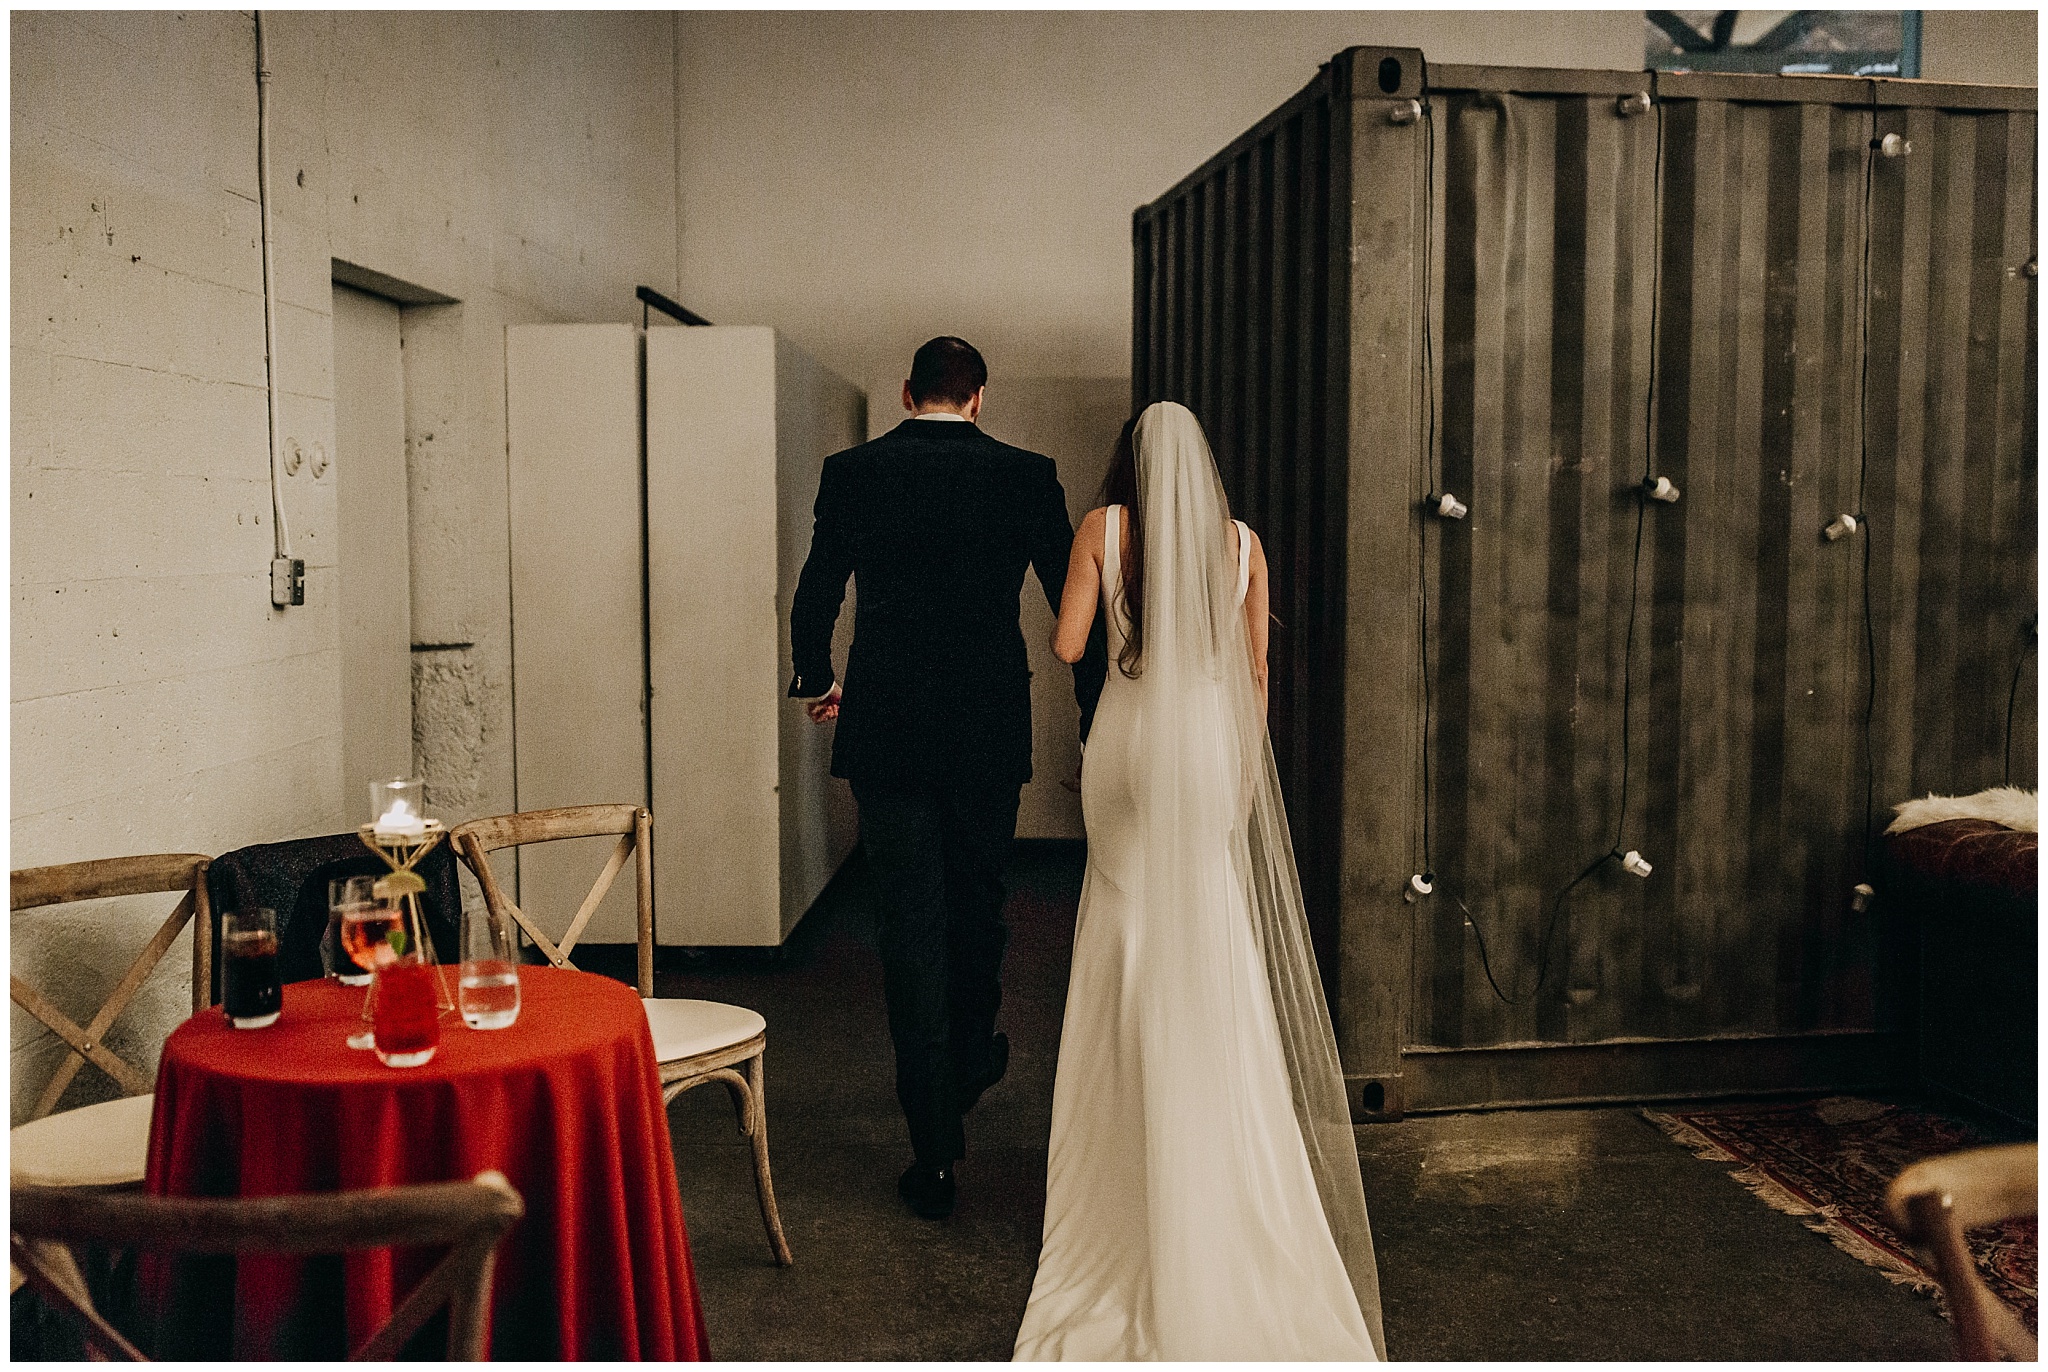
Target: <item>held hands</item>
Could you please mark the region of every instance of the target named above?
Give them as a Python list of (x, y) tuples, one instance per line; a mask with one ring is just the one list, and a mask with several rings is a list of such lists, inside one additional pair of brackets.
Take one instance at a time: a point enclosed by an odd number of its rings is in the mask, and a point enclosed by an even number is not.
[(806, 712), (812, 721), (820, 724), (836, 719), (839, 715), (842, 693), (839, 686), (836, 682), (826, 694), (806, 704)]

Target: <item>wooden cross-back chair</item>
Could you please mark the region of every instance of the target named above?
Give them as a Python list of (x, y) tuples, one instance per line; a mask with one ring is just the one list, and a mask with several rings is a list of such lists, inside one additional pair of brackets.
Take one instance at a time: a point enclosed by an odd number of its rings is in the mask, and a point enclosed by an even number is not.
[[(642, 807), (625, 804), (600, 804), (525, 812), (471, 820), (450, 832), (457, 853), (476, 876), (493, 917), (514, 920), (556, 966), (569, 966), (569, 952), (629, 857), (635, 858), (638, 899), (638, 985), (656, 1051), (665, 1106), (686, 1090), (714, 1081), (726, 1086), (733, 1099), (741, 1133), (751, 1141), (759, 1207), (776, 1262), (784, 1266), (793, 1262), (773, 1192), (767, 1140), (764, 1065), (766, 1023), (758, 1011), (719, 1002), (653, 996), (654, 912), (651, 873), (651, 814)], [(621, 838), (559, 942), (551, 942), (530, 917), (506, 896), (488, 861), (489, 852), (525, 844), (614, 835)]]
[(1902, 1236), (1930, 1259), (1945, 1299), (1962, 1360), (1989, 1361), (2005, 1357), (2031, 1362), (2038, 1357), (2037, 1340), (1985, 1283), (1963, 1236), (1968, 1229), (2038, 1213), (2038, 1144), (2016, 1144), (1971, 1149), (1923, 1160), (1904, 1169), (1887, 1190), (1886, 1205)]
[(497, 1245), (524, 1211), (523, 1201), (501, 1174), (490, 1170), (466, 1182), (435, 1183), (328, 1194), (235, 1199), (159, 1197), (135, 1193), (17, 1186), (11, 1189), (10, 1242), (14, 1264), (50, 1306), (83, 1334), (90, 1357), (141, 1362), (144, 1355), (95, 1308), (70, 1245), (90, 1245), (162, 1253), (203, 1254), (321, 1254), (395, 1247), (450, 1245), (448, 1253), (395, 1308), (389, 1320), (349, 1356), (356, 1360), (392, 1361), (428, 1318), (445, 1305), (450, 1310), (446, 1354), (448, 1360), (482, 1360), (490, 1312), (490, 1285)]
[[(83, 1027), (19, 974), (11, 974), (12, 999), (71, 1049), (33, 1107), (29, 1122), (11, 1130), (12, 1179), (47, 1186), (101, 1186), (139, 1183), (144, 1175), (153, 1083), (147, 1075), (107, 1047), (104, 1037), (182, 931), (192, 925), (192, 1005), (195, 1013), (210, 1003), (212, 916), (205, 879), (210, 858), (196, 854), (157, 854), (88, 861), (18, 870), (11, 874), (11, 909), (16, 913), (93, 900), (178, 891), (184, 894), (89, 1021)], [(54, 1114), (56, 1104), (87, 1062), (111, 1077), (125, 1097)]]
[[(627, 861), (635, 859), (639, 953), (636, 985), (642, 998), (652, 998), (654, 923), (651, 875), (651, 814), (640, 806), (613, 804), (548, 809), (473, 820), (452, 830), (451, 843), (478, 879), (493, 916), (514, 920), (553, 966), (571, 967), (570, 954)], [(557, 942), (504, 893), (484, 856), (498, 849), (566, 839), (615, 835), (619, 840), (576, 913)]]

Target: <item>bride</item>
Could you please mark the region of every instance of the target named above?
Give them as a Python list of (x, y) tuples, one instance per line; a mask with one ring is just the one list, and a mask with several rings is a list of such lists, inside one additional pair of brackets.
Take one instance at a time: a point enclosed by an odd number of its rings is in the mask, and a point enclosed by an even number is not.
[(1081, 787), (1089, 848), (1055, 1088), (1042, 1257), (1014, 1352), (1019, 1359), (1360, 1360), (1383, 1356), (1377, 1276), (1341, 1070), (1316, 970), (1266, 727), (1267, 582), (1263, 554), (1248, 527), (1231, 519), (1205, 436), (1193, 413), (1176, 403), (1156, 403), (1124, 429), (1104, 491), (1108, 506), (1089, 513), (1077, 534), (1053, 648), (1064, 662), (1081, 657), (1099, 603), (1107, 619), (1112, 666), (1091, 733)]

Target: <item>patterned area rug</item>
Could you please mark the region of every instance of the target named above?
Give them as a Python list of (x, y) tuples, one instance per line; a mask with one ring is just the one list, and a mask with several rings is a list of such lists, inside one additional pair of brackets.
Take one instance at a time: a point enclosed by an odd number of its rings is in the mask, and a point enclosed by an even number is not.
[[(1890, 1226), (1882, 1203), (1889, 1181), (1913, 1161), (1989, 1142), (1965, 1124), (1945, 1116), (1848, 1097), (1812, 1101), (1643, 1112), (1644, 1117), (1703, 1159), (1743, 1165), (1730, 1175), (1775, 1209), (1798, 1216), (1840, 1248), (1883, 1272), (1889, 1279), (1940, 1297), (1932, 1274)], [(2013, 1308), (2030, 1332), (2037, 1332), (2038, 1221), (2030, 1217), (1970, 1231), (1965, 1238), (1989, 1287)]]

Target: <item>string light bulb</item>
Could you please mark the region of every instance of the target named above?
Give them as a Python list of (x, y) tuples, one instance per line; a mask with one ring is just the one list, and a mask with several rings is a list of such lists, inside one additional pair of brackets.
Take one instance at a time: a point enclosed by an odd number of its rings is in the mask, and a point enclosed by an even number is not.
[(1681, 492), (1666, 476), (1645, 477), (1643, 481), (1643, 491), (1646, 497), (1665, 503), (1676, 503), (1681, 497)]
[(1433, 894), (1433, 873), (1417, 873), (1411, 875), (1403, 891), (1404, 902), (1413, 903), (1422, 897)]
[(1639, 878), (1647, 879), (1652, 873), (1653, 865), (1636, 850), (1630, 850), (1620, 859), (1624, 870)]
[(1855, 533), (1859, 527), (1859, 520), (1854, 514), (1840, 513), (1824, 528), (1823, 535), (1831, 543)]
[(1450, 520), (1463, 520), (1469, 513), (1469, 506), (1450, 493), (1444, 493), (1427, 496), (1427, 502), (1439, 517)]
[(1877, 893), (1871, 884), (1866, 882), (1856, 884), (1852, 891), (1851, 908), (1858, 913), (1868, 912)]

